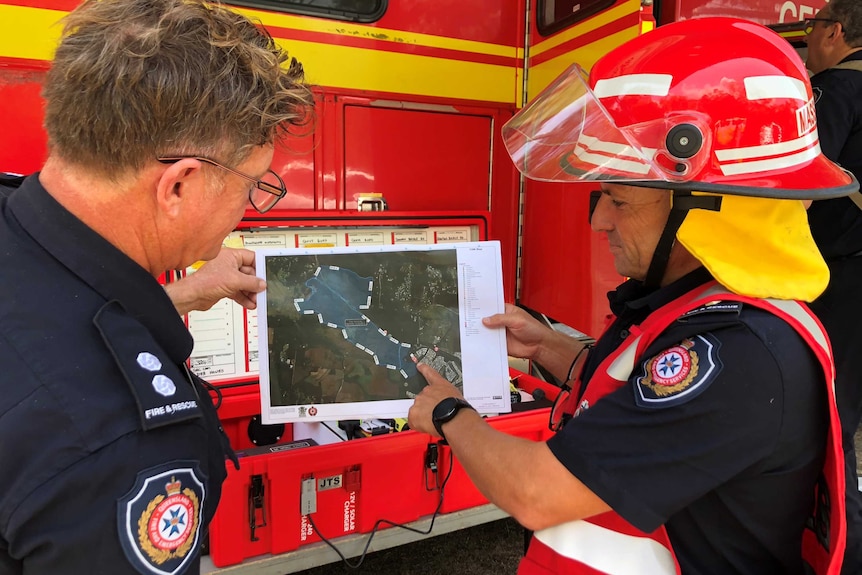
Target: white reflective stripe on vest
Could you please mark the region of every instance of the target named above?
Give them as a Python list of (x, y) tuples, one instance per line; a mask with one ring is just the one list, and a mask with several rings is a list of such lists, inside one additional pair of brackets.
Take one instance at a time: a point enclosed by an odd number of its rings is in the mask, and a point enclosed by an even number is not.
[[(816, 342), (824, 351), (828, 357), (832, 357), (830, 345), (823, 331), (808, 311), (797, 302), (792, 300), (781, 300), (769, 298), (764, 300), (800, 322), (804, 329), (810, 333)], [(631, 341), (625, 343), (626, 347), (607, 369), (607, 373), (614, 379), (625, 382), (630, 376), (635, 367), (636, 354), (640, 336), (638, 336)], [(733, 294), (718, 284), (699, 294), (698, 298), (711, 297), (716, 297), (716, 301), (721, 301), (721, 295), (728, 297), (729, 301), (734, 301)]]
[(826, 335), (813, 318), (798, 302), (790, 300), (784, 300), (768, 299), (769, 302), (800, 322), (803, 326), (814, 338), (817, 343), (824, 351), (831, 359), (831, 350)]
[(579, 562), (592, 568), (612, 575), (672, 575), (676, 573), (674, 558), (670, 550), (651, 538), (627, 535), (584, 521), (573, 521), (535, 532), (533, 536), (560, 555)]
[(641, 337), (640, 335), (630, 342), (623, 344), (627, 346), (611, 364), (607, 369), (607, 373), (614, 379), (621, 382), (627, 381), (633, 372), (638, 344)]

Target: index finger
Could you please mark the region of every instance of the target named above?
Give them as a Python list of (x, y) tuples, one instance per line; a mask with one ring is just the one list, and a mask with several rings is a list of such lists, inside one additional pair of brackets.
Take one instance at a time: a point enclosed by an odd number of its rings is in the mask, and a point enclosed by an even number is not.
[(444, 383), (450, 383), (431, 366), (420, 362), (417, 366), (417, 371), (425, 378), (429, 385), (438, 385)]

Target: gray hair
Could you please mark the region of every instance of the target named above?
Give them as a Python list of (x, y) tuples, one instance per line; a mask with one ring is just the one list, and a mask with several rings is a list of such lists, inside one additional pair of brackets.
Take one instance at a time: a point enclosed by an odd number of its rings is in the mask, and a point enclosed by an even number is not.
[(42, 91), (46, 101), (45, 125), (51, 153), (107, 176), (141, 168), (160, 155), (192, 154), (213, 155), (230, 162), (242, 161), (254, 147), (277, 142), (294, 127), (310, 123), (314, 96), (305, 81), (302, 65), (282, 50), (262, 27), (223, 5), (192, 0), (87, 0), (66, 17), (63, 36)]
[(858, 0), (831, 0), (828, 5), (830, 18), (840, 22), (844, 31), (845, 42), (852, 47), (857, 47), (862, 46), (862, 1)]

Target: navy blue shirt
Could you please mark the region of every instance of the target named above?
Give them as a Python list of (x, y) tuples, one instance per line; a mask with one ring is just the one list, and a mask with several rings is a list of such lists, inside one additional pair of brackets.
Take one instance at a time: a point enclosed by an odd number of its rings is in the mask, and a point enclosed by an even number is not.
[[(639, 357), (628, 384), (592, 405), (547, 442), (552, 452), (572, 473), (626, 520), (648, 533), (665, 524), (684, 575), (802, 574), (801, 541), (804, 525), (811, 512), (815, 483), (822, 468), (829, 419), (823, 371), (812, 350), (790, 325), (775, 316), (747, 305), (730, 302), (675, 321)], [(712, 279), (703, 267), (665, 288), (648, 293), (639, 282), (629, 280), (609, 295), (616, 320), (598, 341), (584, 372), (588, 379), (599, 363), (621, 344), (631, 328), (663, 305)], [(656, 379), (663, 373), (654, 361), (674, 356), (666, 352), (682, 344), (698, 351), (698, 373), (678, 393), (662, 397), (649, 395), (649, 373)]]
[[(862, 71), (830, 68), (814, 75), (811, 80), (815, 101), (820, 145), (825, 156), (853, 173), (857, 179), (862, 179)], [(810, 223), (814, 239), (827, 261), (852, 255), (862, 250), (862, 211), (847, 197), (815, 201), (808, 211)], [(862, 52), (856, 52), (846, 57), (843, 62), (862, 61)]]
[(53, 574), (199, 573), (199, 549), (219, 499), (225, 471), (225, 455), (231, 453), (206, 390), (186, 369), (184, 363), (192, 349), (192, 338), (161, 285), (151, 275), (57, 203), (40, 184), (36, 174), (0, 203), (0, 350), (0, 462), (0, 574)]

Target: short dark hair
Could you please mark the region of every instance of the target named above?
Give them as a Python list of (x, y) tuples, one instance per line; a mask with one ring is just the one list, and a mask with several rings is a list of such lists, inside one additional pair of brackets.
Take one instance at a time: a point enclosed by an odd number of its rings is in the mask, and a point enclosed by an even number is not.
[(828, 5), (829, 9), (829, 17), (842, 24), (845, 42), (852, 47), (857, 47), (862, 46), (862, 0), (831, 0)]
[(46, 101), (45, 125), (52, 154), (107, 176), (141, 168), (160, 155), (194, 154), (214, 156), (233, 163), (245, 159), (254, 147), (274, 143), (292, 126), (308, 122), (313, 104), (311, 89), (305, 84), (302, 66), (277, 45), (263, 27), (219, 3), (190, 0), (87, 0), (65, 18), (63, 36), (42, 90)]

